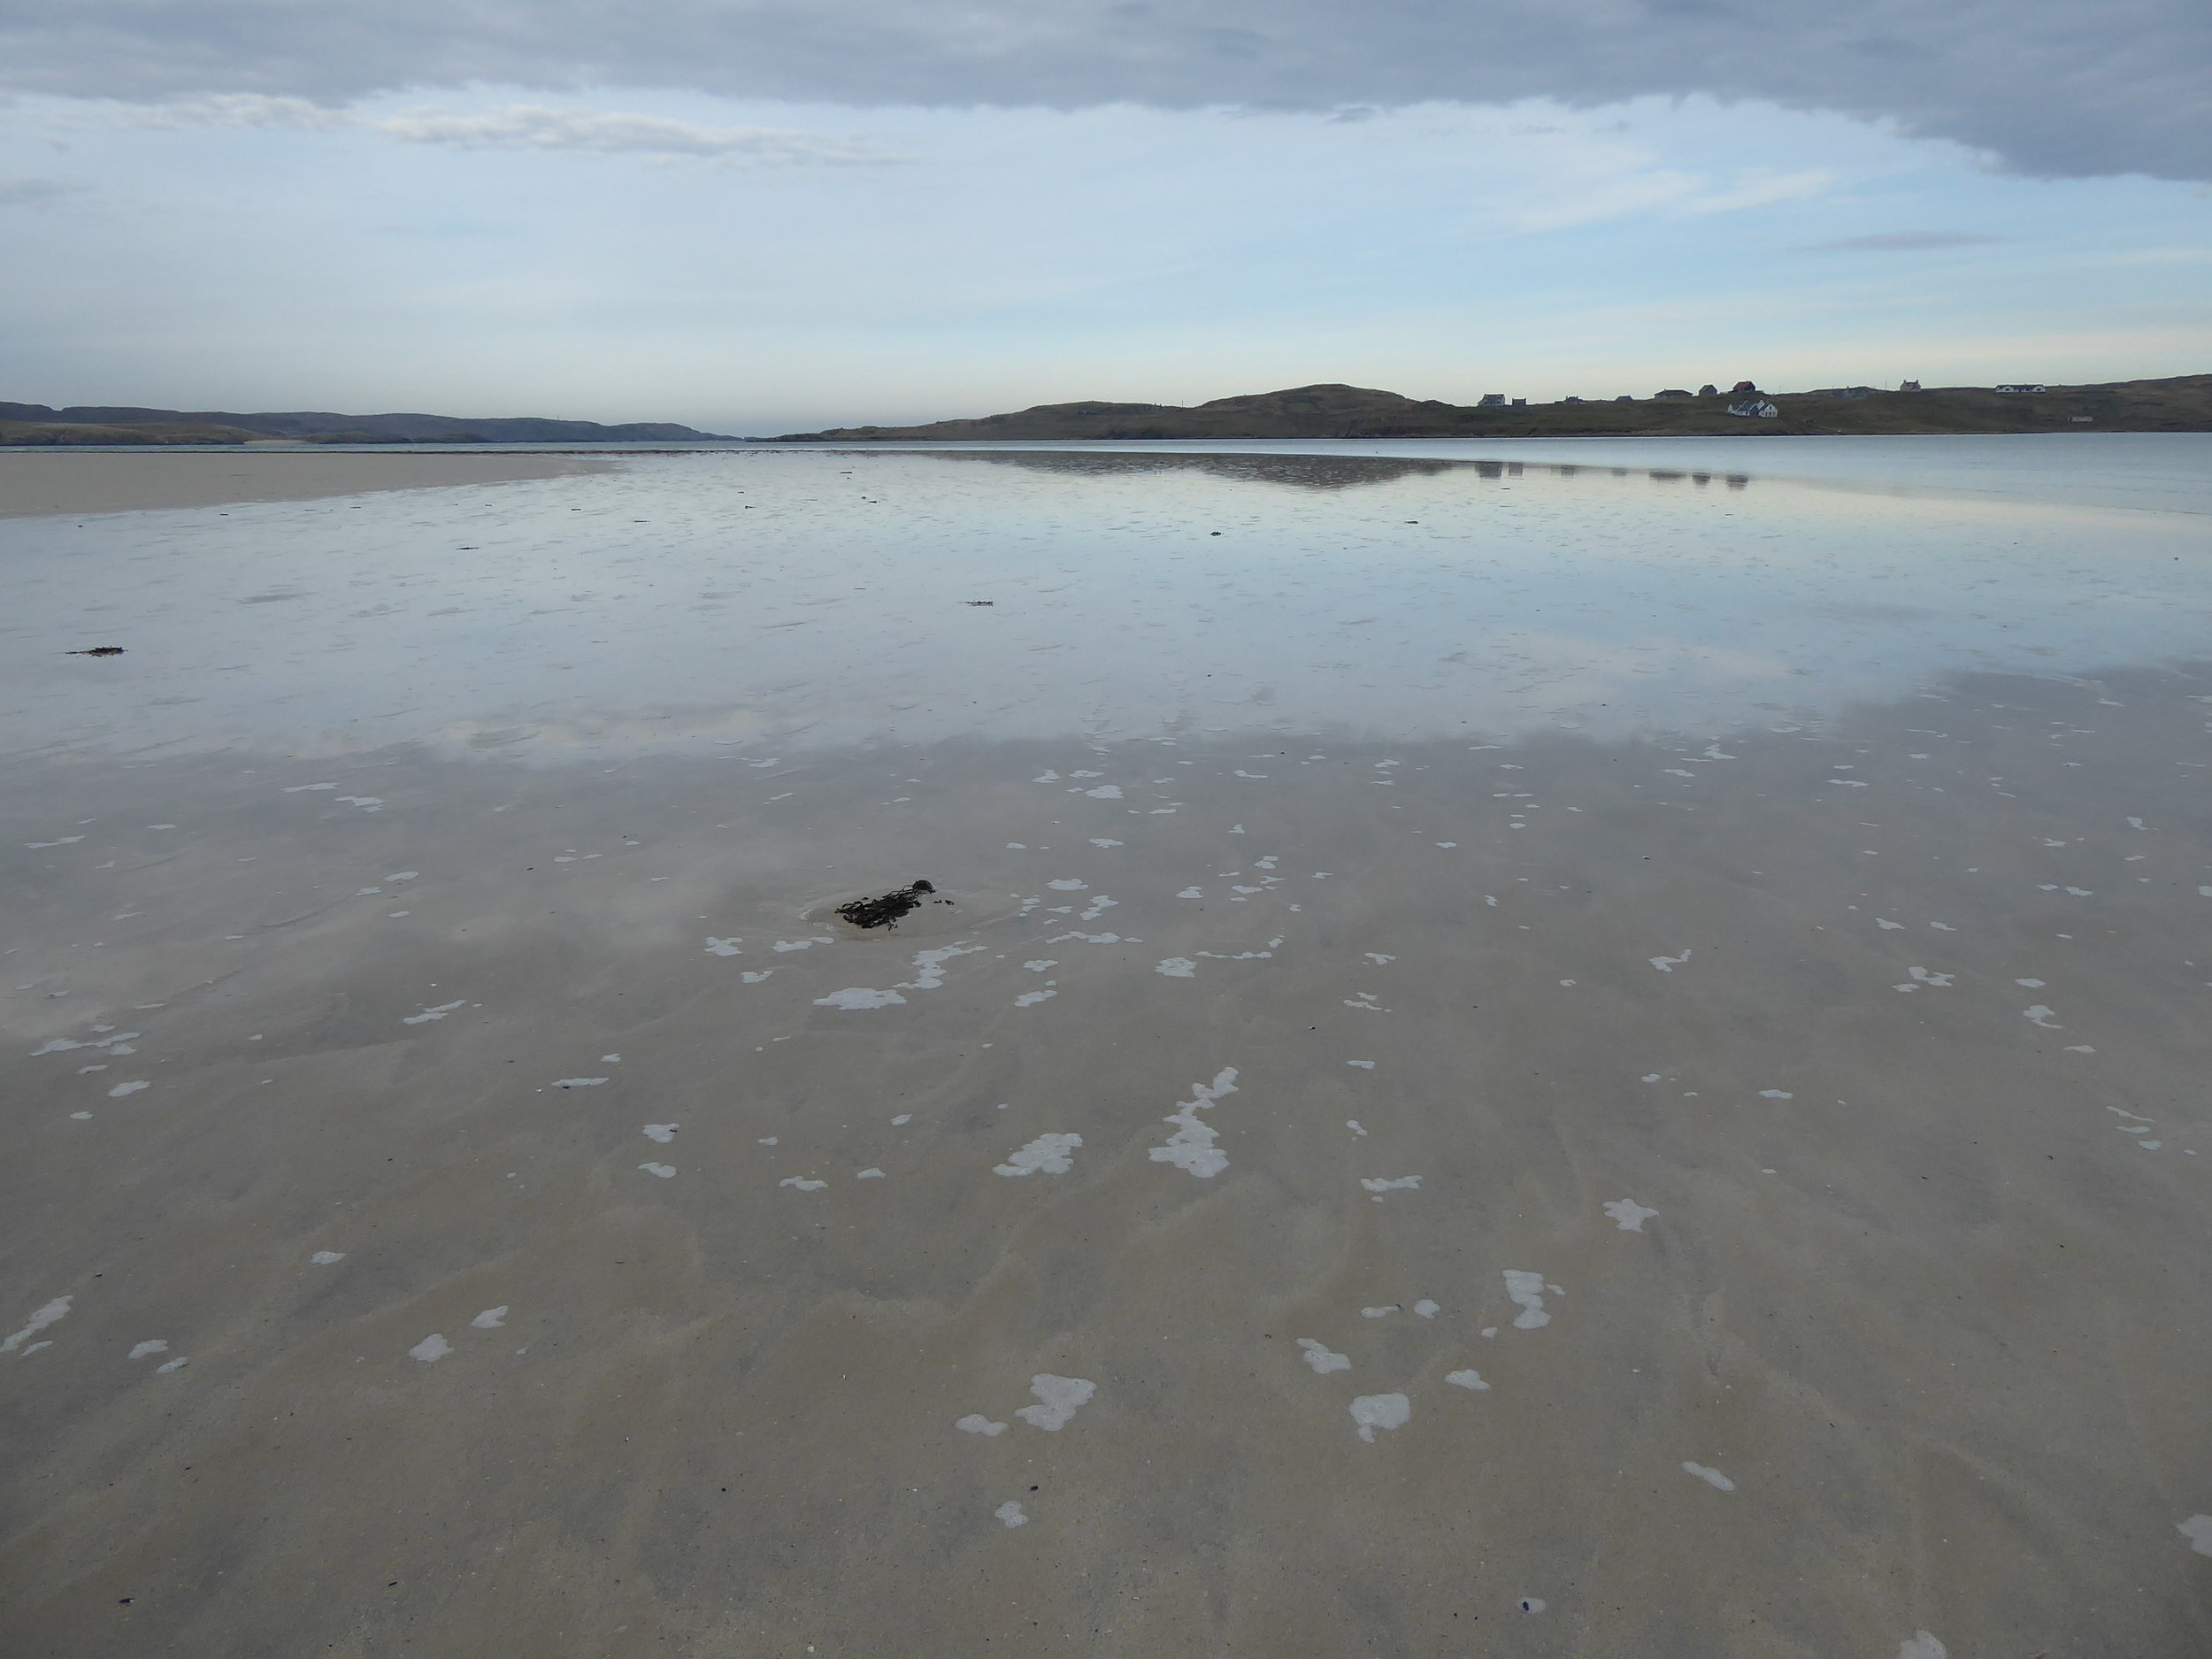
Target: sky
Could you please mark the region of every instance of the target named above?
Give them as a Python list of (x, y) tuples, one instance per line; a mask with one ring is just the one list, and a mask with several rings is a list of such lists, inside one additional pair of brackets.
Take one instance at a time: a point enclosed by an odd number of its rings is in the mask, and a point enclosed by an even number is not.
[(2212, 371), (2212, 5), (2192, 0), (1197, 0), (1174, 5), (1065, 0), (76, 0), (0, 10), (0, 398), (26, 402), (675, 420), (742, 434), (948, 418), (1085, 398), (1176, 403), (1328, 380), (1440, 398), (1601, 396), (1750, 379), (1767, 388), (2104, 380)]

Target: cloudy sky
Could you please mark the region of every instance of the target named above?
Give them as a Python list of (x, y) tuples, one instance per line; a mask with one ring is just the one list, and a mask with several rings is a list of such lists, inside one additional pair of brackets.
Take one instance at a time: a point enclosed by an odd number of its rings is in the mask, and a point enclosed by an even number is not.
[(734, 433), (971, 414), (1079, 397), (1180, 402), (1326, 380), (1428, 396), (1608, 395), (1749, 377), (1770, 386), (2099, 379), (2212, 371), (2212, 5), (2192, 0), (71, 0), (0, 10), (0, 255), (10, 324), (0, 334), (0, 396), (24, 401), (678, 419)]

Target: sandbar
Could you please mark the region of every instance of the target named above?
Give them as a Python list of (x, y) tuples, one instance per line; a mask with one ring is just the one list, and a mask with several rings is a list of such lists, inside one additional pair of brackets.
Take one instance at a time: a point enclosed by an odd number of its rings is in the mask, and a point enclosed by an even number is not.
[(212, 506), (235, 503), (306, 500), (370, 492), (531, 480), (608, 470), (611, 463), (566, 455), (518, 453), (480, 455), (439, 452), (419, 454), (247, 451), (84, 450), (39, 449), (0, 452), (0, 518), (91, 514)]

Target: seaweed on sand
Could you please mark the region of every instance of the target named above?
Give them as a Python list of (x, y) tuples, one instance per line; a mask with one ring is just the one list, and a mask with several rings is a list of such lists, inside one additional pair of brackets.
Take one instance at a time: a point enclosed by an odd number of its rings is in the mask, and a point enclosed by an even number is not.
[(919, 879), (908, 887), (878, 896), (856, 899), (836, 908), (834, 914), (860, 928), (890, 927), (925, 902), (952, 903), (949, 899), (930, 900), (926, 896), (936, 893), (933, 882)]

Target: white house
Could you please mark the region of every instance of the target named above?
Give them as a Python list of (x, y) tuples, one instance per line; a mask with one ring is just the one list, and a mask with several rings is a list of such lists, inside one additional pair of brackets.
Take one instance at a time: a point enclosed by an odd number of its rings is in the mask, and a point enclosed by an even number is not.
[(1754, 398), (1728, 405), (1725, 411), (1728, 416), (1752, 419), (1774, 419), (1778, 417), (1780, 411), (1776, 404), (1763, 398)]

